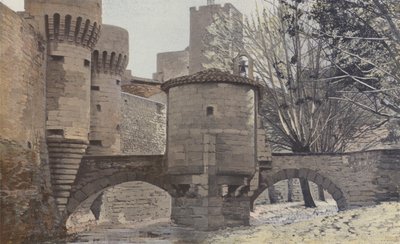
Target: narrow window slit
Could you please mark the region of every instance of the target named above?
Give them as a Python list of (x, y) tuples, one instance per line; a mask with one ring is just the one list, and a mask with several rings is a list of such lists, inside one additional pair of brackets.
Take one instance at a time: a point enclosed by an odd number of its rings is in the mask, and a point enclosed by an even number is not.
[(207, 116), (212, 116), (214, 113), (214, 107), (210, 106), (209, 105), (206, 109), (206, 112)]

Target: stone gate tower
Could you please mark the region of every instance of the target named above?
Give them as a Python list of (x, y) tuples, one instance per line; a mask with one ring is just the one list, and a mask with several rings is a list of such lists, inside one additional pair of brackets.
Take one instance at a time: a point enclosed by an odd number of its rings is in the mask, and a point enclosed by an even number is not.
[(90, 119), (90, 94), (91, 72), (91, 53), (98, 39), (100, 30), (102, 0), (25, 0), (25, 8), (28, 13), (33, 16), (41, 33), (47, 42), (48, 48), (48, 55), (46, 79), (47, 84), (46, 89), (47, 109), (46, 130), (53, 189), (59, 209), (63, 211), (67, 202), (71, 185), (74, 181), (82, 157), (87, 147)]
[(247, 78), (229, 74), (215, 69), (210, 69), (191, 75), (169, 80), (161, 86), (168, 94), (167, 163), (166, 167), (169, 180), (173, 187), (172, 219), (178, 224), (186, 225), (205, 230), (211, 230), (226, 226), (249, 225), (250, 202), (247, 193), (249, 189), (249, 182), (256, 170), (257, 153), (256, 149), (258, 89), (255, 82)]
[(91, 107), (90, 134), (89, 138), (90, 144), (87, 153), (93, 155), (110, 155), (120, 153), (120, 136), (121, 110), (120, 106), (121, 96), (121, 77), (128, 63), (129, 43), (129, 33), (124, 29), (119, 27), (108, 25), (102, 25), (102, 34), (96, 46), (92, 56), (92, 72), (91, 95)]

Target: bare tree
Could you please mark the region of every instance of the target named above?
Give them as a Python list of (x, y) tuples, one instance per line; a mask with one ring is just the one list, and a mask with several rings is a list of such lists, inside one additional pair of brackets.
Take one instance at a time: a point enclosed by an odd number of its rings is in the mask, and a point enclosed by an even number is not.
[[(343, 0), (339, 1), (325, 0), (314, 0), (311, 9), (306, 14), (319, 23), (312, 33), (330, 47), (332, 51), (327, 55), (333, 62), (344, 79), (348, 86), (342, 90), (344, 96), (335, 98), (351, 102), (364, 109), (384, 117), (400, 118), (400, 5), (398, 0)], [(374, 106), (353, 99), (347, 95), (354, 92), (354, 88), (367, 99), (374, 101)]]
[[(349, 142), (364, 135), (370, 130), (384, 124), (386, 120), (375, 118), (367, 111), (356, 104), (346, 101), (351, 100), (371, 107), (376, 105), (376, 101), (364, 96), (354, 87), (350, 89), (344, 81), (350, 77), (339, 72), (335, 60), (327, 58), (332, 51), (325, 41), (317, 38), (313, 34), (319, 24), (306, 16), (308, 6), (300, 3), (302, 1), (291, 1), (271, 1), (252, 18), (245, 20), (243, 25), (244, 39), (242, 43), (235, 43), (231, 33), (224, 26), (229, 24), (223, 16), (216, 16), (216, 21), (209, 29), (209, 33), (213, 40), (206, 54), (210, 60), (209, 66), (215, 66), (227, 70), (232, 70), (232, 58), (236, 55), (228, 52), (224, 47), (228, 45), (235, 46), (240, 49), (242, 45), (253, 60), (257, 78), (265, 84), (263, 94), (262, 105), (260, 111), (269, 130), (270, 134), (269, 138), (274, 148), (290, 150), (297, 153), (324, 152), (343, 152)], [(314, 207), (315, 203), (311, 197), (309, 185), (306, 179), (299, 179), (306, 207)], [(345, 97), (342, 91), (345, 87), (348, 92)]]

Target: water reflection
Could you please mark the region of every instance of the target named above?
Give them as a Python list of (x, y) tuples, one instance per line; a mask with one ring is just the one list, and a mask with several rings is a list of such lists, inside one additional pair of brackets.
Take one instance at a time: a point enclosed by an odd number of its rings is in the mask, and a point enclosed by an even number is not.
[(100, 226), (94, 227), (90, 232), (78, 233), (74, 240), (66, 242), (71, 244), (84, 243), (158, 243), (200, 243), (207, 239), (208, 233), (201, 231), (197, 231), (193, 229), (175, 226), (169, 222), (162, 222), (141, 227), (133, 226)]

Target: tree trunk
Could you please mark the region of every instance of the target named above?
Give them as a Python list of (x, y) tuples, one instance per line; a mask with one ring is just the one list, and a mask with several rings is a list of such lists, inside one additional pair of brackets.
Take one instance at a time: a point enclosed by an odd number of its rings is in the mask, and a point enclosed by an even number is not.
[(293, 202), (293, 179), (288, 179), (288, 194), (287, 199), (288, 197), (288, 202)]
[(305, 205), (305, 207), (310, 208), (315, 208), (316, 206), (311, 194), (310, 187), (307, 179), (303, 178), (300, 178), (300, 184), (304, 201)]
[(319, 200), (322, 201), (326, 201), (324, 193), (324, 190), (322, 186), (318, 185), (318, 190)]
[(273, 204), (277, 203), (277, 197), (275, 189), (275, 188), (273, 185), (268, 188), (268, 193), (269, 199), (271, 204)]

